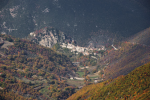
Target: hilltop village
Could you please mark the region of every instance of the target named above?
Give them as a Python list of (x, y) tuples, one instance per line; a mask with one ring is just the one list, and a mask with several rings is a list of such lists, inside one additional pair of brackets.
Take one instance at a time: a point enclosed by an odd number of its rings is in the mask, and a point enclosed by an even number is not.
[[(77, 45), (76, 41), (72, 38), (68, 36), (62, 32), (54, 28), (50, 27), (45, 27), (45, 28), (38, 30), (34, 32), (31, 32), (29, 36), (31, 41), (32, 41), (38, 44), (46, 47), (51, 48), (59, 53), (62, 53), (68, 56), (71, 60), (73, 65), (77, 67), (78, 69), (74, 74), (76, 75), (74, 76), (73, 76), (69, 74), (69, 79), (67, 79), (65, 78), (69, 83), (78, 87), (79, 88), (83, 87), (83, 85), (88, 83), (91, 82), (96, 83), (102, 81), (105, 75), (104, 72), (104, 68), (108, 66), (107, 65), (99, 66), (96, 64), (98, 63), (97, 61), (103, 54), (99, 53), (102, 51), (102, 52), (106, 51), (106, 50), (105, 46), (101, 45), (96, 45), (95, 47), (94, 43), (90, 42), (88, 46), (84, 47)], [(79, 82), (81, 84), (76, 85), (71, 83), (74, 81), (77, 81), (73, 83), (75, 83)], [(100, 74), (103, 77), (99, 77)], [(86, 81), (88, 82), (84, 82), (84, 80), (88, 80)], [(87, 79), (86, 78), (87, 75)], [(65, 77), (61, 77), (63, 78)]]
[(56, 43), (61, 44), (59, 45), (63, 48), (67, 48), (71, 50), (71, 52), (73, 52), (77, 54), (79, 53), (83, 53), (83, 55), (88, 55), (93, 53), (93, 51), (95, 51), (106, 50), (105, 46), (101, 45), (100, 44), (99, 48), (96, 48), (92, 45), (94, 44), (91, 44), (87, 47), (83, 47), (76, 45), (75, 40), (70, 37), (65, 35), (63, 32), (59, 31), (58, 30), (51, 27), (46, 27), (42, 29), (34, 32), (31, 32), (30, 35), (31, 39), (30, 40), (36, 43), (46, 47), (52, 48)]
[(74, 53), (78, 54), (78, 52), (83, 53), (83, 55), (87, 55), (92, 54), (93, 50), (94, 51), (106, 50), (105, 47), (106, 46), (101, 46), (100, 48), (88, 47), (81, 47), (77, 45), (78, 46), (76, 46), (71, 43), (62, 43), (62, 45), (59, 45), (63, 48), (66, 48), (71, 49), (71, 52), (76, 52)]

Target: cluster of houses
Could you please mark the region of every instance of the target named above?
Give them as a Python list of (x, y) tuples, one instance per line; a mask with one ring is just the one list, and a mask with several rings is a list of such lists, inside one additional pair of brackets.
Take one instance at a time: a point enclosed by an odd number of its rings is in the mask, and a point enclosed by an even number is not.
[(54, 44), (58, 43), (62, 44), (60, 46), (63, 48), (67, 48), (71, 50), (71, 52), (77, 53), (75, 54), (82, 53), (84, 55), (88, 55), (93, 53), (93, 51), (95, 51), (106, 50), (104, 45), (103, 47), (102, 45), (97, 48), (94, 48), (93, 45), (92, 45), (88, 47), (81, 47), (77, 45), (77, 46), (74, 45), (75, 41), (71, 38), (66, 36), (64, 33), (59, 31), (58, 33), (57, 30), (51, 27), (46, 27), (44, 28), (30, 33), (30, 36), (33, 37), (31, 41), (32, 41), (39, 44), (47, 47), (52, 48)]
[(76, 52), (77, 55), (79, 52), (84, 54), (82, 55), (87, 55), (92, 54), (92, 51), (95, 51), (106, 50), (104, 46), (99, 47), (101, 48), (96, 48), (92, 47), (94, 48), (84, 47), (76, 46), (70, 43), (65, 44), (67, 43), (62, 43), (62, 45), (59, 45), (63, 48), (66, 48), (71, 49), (71, 52)]

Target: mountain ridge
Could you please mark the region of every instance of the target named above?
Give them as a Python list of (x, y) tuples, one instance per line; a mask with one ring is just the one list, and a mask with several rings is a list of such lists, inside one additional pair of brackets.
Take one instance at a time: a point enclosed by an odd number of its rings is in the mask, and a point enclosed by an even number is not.
[(149, 15), (143, 7), (142, 8), (139, 1), (135, 2), (135, 0), (130, 1), (130, 0), (125, 1), (127, 2), (115, 0), (110, 1), (108, 0), (105, 1), (101, 0), (94, 0), (96, 1), (88, 0), (82, 0), (72, 1), (68, 0), (64, 1), (58, 0), (47, 0), (43, 2), (42, 0), (33, 1), (27, 0), (17, 0), (19, 1), (13, 0), (9, 1), (6, 6), (1, 9), (0, 16), (0, 33), (4, 33), (18, 37), (25, 38), (23, 37), (28, 36), (29, 33), (47, 26), (52, 26), (64, 32), (68, 35), (69, 35), (75, 39), (79, 45), (83, 46), (87, 45), (82, 42), (82, 40), (89, 42), (90, 41), (86, 41), (92, 36), (90, 34), (94, 32), (98, 32), (100, 30), (108, 31), (111, 33), (118, 34), (124, 37), (129, 37), (134, 34), (150, 26), (149, 23)]

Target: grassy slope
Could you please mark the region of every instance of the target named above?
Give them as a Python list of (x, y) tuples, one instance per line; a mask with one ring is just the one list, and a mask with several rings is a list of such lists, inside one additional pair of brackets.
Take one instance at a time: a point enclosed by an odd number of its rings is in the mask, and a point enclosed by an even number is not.
[(125, 75), (127, 74), (139, 66), (143, 65), (144, 64), (149, 62), (150, 60), (150, 47), (141, 45), (139, 44), (133, 44), (129, 42), (126, 42), (121, 44), (121, 48), (118, 50), (116, 51), (112, 50), (107, 52), (109, 52), (108, 55), (107, 55), (100, 60), (99, 63), (101, 66), (105, 61), (105, 64), (108, 63), (110, 64), (106, 67), (105, 72), (105, 77), (106, 81), (108, 79), (115, 78), (121, 75)]
[(127, 75), (125, 76), (121, 76), (113, 80), (109, 80), (101, 83), (89, 85), (85, 87), (84, 87), (76, 93), (74, 94), (66, 100), (69, 100), (102, 100), (106, 99), (107, 100), (112, 100), (116, 99), (129, 100), (133, 99), (140, 100), (149, 100), (150, 98), (150, 63), (149, 63), (147, 64), (146, 64), (137, 68)]
[(118, 50), (116, 51), (112, 50), (107, 52), (109, 52), (108, 55), (107, 55), (100, 60), (100, 65), (104, 62), (109, 63), (105, 70), (105, 77), (106, 81), (108, 79), (115, 78), (121, 75), (125, 75), (127, 74), (139, 66), (143, 65), (144, 64), (149, 62), (150, 60), (150, 48), (149, 44), (150, 34), (150, 28), (148, 28), (138, 33), (130, 38), (129, 38), (126, 40), (130, 42), (126, 42), (122, 43), (120, 45), (121, 48)]
[(150, 44), (150, 40), (149, 42), (150, 38), (150, 27), (134, 35), (130, 38), (127, 40), (130, 42), (138, 43), (148, 45)]

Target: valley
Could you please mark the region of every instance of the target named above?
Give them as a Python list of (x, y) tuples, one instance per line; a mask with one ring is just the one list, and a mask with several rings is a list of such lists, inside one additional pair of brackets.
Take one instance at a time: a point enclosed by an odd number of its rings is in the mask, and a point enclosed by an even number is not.
[(18, 0), (1, 0), (0, 5), (0, 100), (150, 100), (150, 24), (150, 10), (149, 6), (150, 2), (146, 0), (90, 0)]
[[(54, 45), (51, 49), (38, 45), (28, 40), (16, 38), (14, 38), (8, 35), (2, 35), (1, 33), (1, 38), (4, 42), (1, 46), (0, 58), (0, 62), (1, 84), (0, 83), (1, 90), (6, 90), (11, 92), (5, 93), (4, 91), (2, 97), (7, 99), (12, 98), (16, 98), (17, 100), (16, 96), (19, 95), (18, 98), (27, 99), (25, 98), (40, 99), (38, 100), (45, 99), (52, 99), (66, 98), (80, 89), (84, 86), (90, 84), (99, 82), (99, 74), (100, 72), (96, 63), (100, 56), (102, 56), (105, 50), (99, 51), (101, 53), (95, 53), (93, 52), (97, 52), (92, 49), (93, 50), (91, 54), (89, 55), (83, 55), (82, 52), (76, 53), (67, 48), (63, 48), (60, 46), (56, 50), (55, 46), (58, 46), (58, 44)], [(14, 96), (7, 96), (11, 94), (12, 94), (13, 92)], [(4, 84), (7, 83), (7, 85)], [(71, 61), (69, 60), (72, 59)], [(30, 92), (33, 91), (35, 92)], [(70, 94), (65, 94), (68, 93)]]
[[(10, 97), (17, 99), (17, 97), (25, 100), (28, 98), (38, 100), (45, 100), (52, 99), (57, 100), (66, 99), (78, 91), (83, 91), (81, 90), (91, 85), (95, 86), (98, 84), (109, 84), (108, 81), (112, 81), (109, 79), (114, 79), (122, 75), (126, 75), (139, 66), (143, 65), (146, 63), (150, 62), (150, 47), (139, 42), (122, 41), (111, 45), (106, 46), (106, 47), (102, 45), (98, 47), (94, 47), (92, 43), (89, 46), (85, 47), (78, 46), (72, 38), (67, 36), (62, 32), (61, 32), (51, 27), (49, 28), (44, 28), (37, 32), (32, 32), (27, 38), (23, 39), (15, 38), (9, 35), (0, 34), (1, 41), (0, 58), (0, 78), (1, 82), (0, 85), (0, 89), (5, 91), (1, 91), (0, 92), (4, 94), (0, 97), (9, 99)], [(41, 44), (40, 40), (45, 41)], [(14, 96), (10, 96), (10, 94), (14, 94)], [(7, 93), (6, 91), (10, 91)]]

